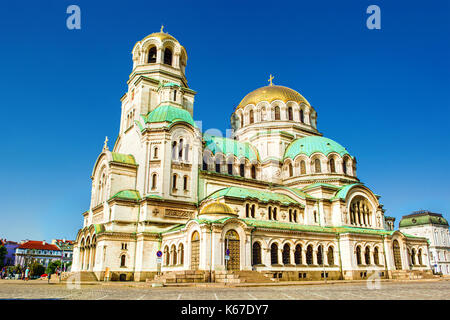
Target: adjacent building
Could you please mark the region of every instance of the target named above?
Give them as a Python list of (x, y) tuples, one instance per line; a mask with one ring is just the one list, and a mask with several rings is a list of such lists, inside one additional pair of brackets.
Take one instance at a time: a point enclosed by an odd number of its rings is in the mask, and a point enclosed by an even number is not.
[[(83, 213), (83, 226), (76, 236), (72, 271), (93, 272), (100, 281), (108, 274), (110, 279), (144, 280), (151, 279), (160, 271), (164, 273), (193, 270), (211, 280), (215, 273), (248, 272), (270, 274), (283, 280), (342, 279), (366, 279), (374, 275), (385, 278), (392, 277), (398, 272), (410, 271), (430, 273), (427, 239), (394, 231), (377, 194), (358, 179), (356, 156), (337, 142), (322, 135), (317, 124), (318, 114), (315, 107), (300, 93), (288, 87), (273, 84), (271, 75), (268, 84), (249, 93), (235, 107), (230, 107), (232, 135), (228, 137), (204, 133), (193, 118), (195, 91), (189, 88), (186, 76), (187, 51), (175, 38), (161, 30), (137, 42), (132, 50), (133, 69), (127, 81), (128, 90), (121, 98), (120, 130), (111, 151), (106, 141), (93, 167), (90, 208)], [(420, 257), (410, 269), (407, 251), (414, 250)], [(214, 100), (208, 110), (214, 114)], [(157, 255), (157, 251), (162, 251), (161, 262)]]
[(71, 269), (72, 262), (73, 256), (73, 247), (74, 241), (63, 239), (53, 239), (51, 244), (54, 244), (60, 248), (61, 250), (61, 258), (63, 267), (63, 271), (70, 271)]
[(15, 259), (15, 254), (16, 250), (19, 245), (19, 243), (5, 239), (0, 239), (0, 245), (4, 245), (7, 250), (7, 253), (4, 259), (3, 264), (5, 266), (10, 266), (14, 265)]
[[(411, 214), (403, 216), (400, 222), (399, 227), (400, 231), (417, 236), (427, 238), (429, 242), (429, 253), (430, 263), (433, 269), (437, 273), (450, 274), (450, 234), (448, 221), (440, 214), (424, 210), (414, 212)], [(421, 262), (418, 260), (421, 255), (417, 256), (418, 252), (413, 249), (407, 253), (408, 255), (410, 264), (416, 265)]]
[(60, 260), (61, 258), (61, 249), (57, 245), (49, 243), (45, 241), (41, 241), (25, 240), (20, 243), (16, 250), (15, 255), (15, 265), (19, 265), (24, 266), (29, 264), (33, 261), (37, 261), (46, 268), (51, 261)]

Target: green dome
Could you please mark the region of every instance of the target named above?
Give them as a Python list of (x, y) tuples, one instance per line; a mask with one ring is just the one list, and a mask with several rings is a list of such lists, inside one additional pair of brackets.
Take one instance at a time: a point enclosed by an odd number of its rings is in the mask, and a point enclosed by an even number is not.
[(185, 122), (195, 127), (194, 121), (191, 115), (187, 110), (177, 107), (169, 105), (163, 105), (158, 107), (149, 113), (145, 118), (145, 123), (170, 122), (168, 123), (181, 122)]
[(403, 217), (399, 223), (399, 227), (406, 227), (420, 225), (424, 225), (431, 224), (449, 226), (449, 225), (446, 219), (440, 214), (434, 213), (427, 211), (423, 211), (419, 212), (416, 212), (412, 214)]
[(309, 157), (314, 153), (317, 152), (324, 154), (326, 156), (333, 152), (337, 153), (342, 156), (349, 154), (347, 150), (342, 146), (338, 143), (328, 138), (317, 136), (308, 136), (296, 140), (291, 143), (288, 147), (285, 152), (284, 159), (289, 158), (293, 159), (300, 154), (304, 154)]

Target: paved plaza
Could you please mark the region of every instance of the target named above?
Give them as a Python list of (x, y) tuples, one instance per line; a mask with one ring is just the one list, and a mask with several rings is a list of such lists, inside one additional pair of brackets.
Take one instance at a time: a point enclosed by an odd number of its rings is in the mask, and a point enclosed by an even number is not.
[(407, 300), (411, 299), (426, 300), (450, 300), (450, 281), (419, 281), (397, 282), (381, 282), (379, 288), (368, 289), (367, 283), (363, 282), (351, 283), (342, 283), (315, 285), (265, 286), (251, 287), (167, 287), (154, 288), (144, 284), (126, 283), (117, 283), (82, 285), (78, 288), (71, 288), (64, 284), (50, 284), (33, 281), (26, 283), (18, 281), (7, 281), (0, 281), (0, 299), (50, 299), (73, 300), (275, 300)]

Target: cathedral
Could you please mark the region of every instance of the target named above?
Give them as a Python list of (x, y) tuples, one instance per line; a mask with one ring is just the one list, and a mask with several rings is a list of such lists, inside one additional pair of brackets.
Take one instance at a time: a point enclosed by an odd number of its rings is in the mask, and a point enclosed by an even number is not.
[[(72, 271), (93, 274), (97, 279), (145, 281), (172, 274), (197, 275), (178, 279), (184, 282), (216, 281), (226, 279), (226, 274), (251, 274), (275, 281), (296, 280), (394, 278), (400, 273), (430, 273), (428, 244), (425, 238), (394, 231), (377, 194), (357, 178), (357, 158), (338, 142), (323, 136), (317, 126), (318, 112), (306, 98), (291, 88), (274, 84), (272, 75), (267, 85), (248, 93), (237, 106), (230, 107), (232, 134), (228, 137), (203, 133), (193, 118), (195, 91), (189, 87), (185, 73), (188, 59), (187, 51), (176, 39), (161, 28), (161, 32), (153, 33), (136, 43), (132, 50), (133, 69), (127, 82), (128, 90), (121, 98), (120, 130), (111, 151), (107, 139), (93, 167), (90, 208), (83, 213), (83, 227), (77, 233)], [(415, 252), (417, 264), (411, 265), (407, 252)]]

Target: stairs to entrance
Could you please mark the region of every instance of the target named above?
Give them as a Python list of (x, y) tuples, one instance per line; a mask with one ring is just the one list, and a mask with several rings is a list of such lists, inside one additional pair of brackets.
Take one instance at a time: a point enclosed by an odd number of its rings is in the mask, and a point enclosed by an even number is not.
[(86, 271), (80, 271), (78, 272), (67, 272), (62, 274), (61, 276), (61, 280), (64, 281), (84, 282), (97, 282), (98, 280), (94, 272)]
[(269, 277), (264, 274), (257, 271), (215, 271), (215, 281), (219, 283), (268, 283), (273, 282), (270, 277)]
[(431, 270), (426, 271), (412, 270), (394, 270), (396, 271), (392, 271), (392, 279), (400, 280), (404, 280), (425, 279), (433, 279), (440, 276), (433, 275), (431, 271)]
[(209, 271), (193, 270), (186, 270), (184, 271), (173, 271), (165, 272), (160, 275), (156, 275), (153, 280), (147, 280), (147, 282), (156, 283), (172, 284), (177, 283), (200, 283), (209, 281)]

